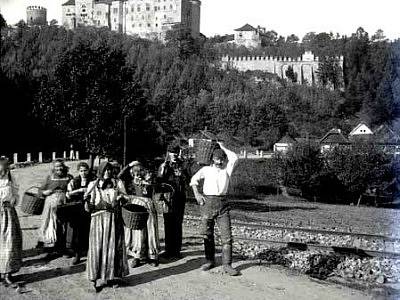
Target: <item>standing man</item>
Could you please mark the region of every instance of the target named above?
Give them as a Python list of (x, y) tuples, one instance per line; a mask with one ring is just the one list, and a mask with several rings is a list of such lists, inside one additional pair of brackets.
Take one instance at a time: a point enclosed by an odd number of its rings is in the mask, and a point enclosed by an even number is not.
[(180, 146), (169, 146), (166, 161), (159, 167), (159, 177), (162, 183), (166, 183), (172, 186), (174, 190), (172, 197), (169, 204), (170, 210), (163, 214), (164, 219), (165, 237), (165, 258), (181, 258), (182, 238), (182, 228), (186, 199), (186, 188), (190, 179), (189, 173), (184, 161), (180, 158)]
[[(231, 223), (228, 203), (226, 197), (228, 190), (231, 175), (238, 158), (236, 154), (224, 147), (223, 143), (219, 143), (221, 149), (214, 150), (212, 157), (212, 165), (203, 167), (193, 176), (190, 184), (192, 187), (197, 201), (200, 206), (201, 216), (201, 233), (204, 238), (205, 255), (207, 262), (200, 268), (205, 272), (215, 267), (215, 250), (214, 231), (215, 221), (217, 221), (221, 233), (222, 249), (222, 256), (223, 268), (226, 273), (231, 276), (239, 275), (238, 271), (232, 267), (232, 242)], [(204, 181), (202, 194), (198, 188), (201, 180)]]

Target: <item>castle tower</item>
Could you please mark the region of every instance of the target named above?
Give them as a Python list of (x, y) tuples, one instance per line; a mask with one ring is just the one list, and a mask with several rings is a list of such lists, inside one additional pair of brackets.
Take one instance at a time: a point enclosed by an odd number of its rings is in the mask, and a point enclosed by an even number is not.
[(43, 7), (39, 6), (28, 6), (26, 11), (27, 15), (27, 23), (29, 26), (42, 25), (47, 25), (47, 9)]
[(68, 1), (62, 4), (62, 24), (65, 28), (70, 29), (74, 29), (76, 26), (75, 5), (75, 0), (68, 0)]

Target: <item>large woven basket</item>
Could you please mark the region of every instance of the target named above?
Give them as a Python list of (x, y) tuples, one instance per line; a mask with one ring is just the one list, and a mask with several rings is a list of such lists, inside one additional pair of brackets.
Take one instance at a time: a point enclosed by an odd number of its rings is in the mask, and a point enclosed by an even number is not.
[[(44, 197), (40, 196), (39, 193), (39, 188), (34, 186), (33, 186), (28, 189), (25, 192), (23, 196), (20, 208), (23, 213), (31, 215), (39, 215), (42, 213), (44, 205), (45, 200)], [(34, 192), (33, 189), (37, 189), (37, 192)]]
[(149, 214), (146, 209), (142, 206), (134, 204), (128, 204), (122, 207), (122, 216), (124, 223), (124, 225), (128, 228), (135, 230), (140, 230), (144, 229), (147, 225), (147, 221), (149, 216)]
[(218, 144), (214, 141), (206, 140), (200, 140), (198, 143), (196, 151), (195, 158), (198, 163), (205, 164), (210, 164), (214, 150), (218, 148)]

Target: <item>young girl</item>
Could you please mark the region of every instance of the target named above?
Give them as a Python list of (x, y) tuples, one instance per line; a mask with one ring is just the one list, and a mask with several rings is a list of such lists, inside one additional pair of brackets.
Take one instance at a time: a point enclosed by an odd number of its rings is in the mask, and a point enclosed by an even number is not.
[(124, 182), (129, 199), (129, 203), (139, 205), (145, 207), (149, 213), (147, 225), (143, 230), (135, 230), (125, 227), (125, 241), (128, 254), (133, 257), (131, 266), (134, 268), (139, 266), (141, 261), (147, 261), (156, 268), (159, 263), (159, 250), (160, 248), (158, 226), (157, 213), (153, 200), (152, 202), (153, 191), (153, 187), (151, 184), (151, 176), (143, 167), (141, 163), (137, 161), (133, 161), (120, 172), (119, 177)]
[(90, 173), (90, 169), (87, 163), (83, 162), (80, 162), (77, 167), (79, 175), (69, 182), (66, 195), (69, 203), (70, 202), (80, 203), (77, 209), (73, 210), (74, 215), (66, 225), (66, 249), (72, 251), (74, 258), (72, 261), (72, 265), (78, 264), (82, 255), (87, 250), (89, 234), (90, 220), (90, 216), (84, 209), (84, 195), (90, 182), (94, 180)]
[[(124, 230), (120, 207), (120, 202), (126, 194), (125, 189), (121, 181), (112, 178), (113, 167), (109, 162), (104, 162), (99, 166), (98, 173), (98, 179), (89, 184), (87, 195), (91, 198), (85, 204), (85, 209), (91, 213), (91, 221), (89, 237), (89, 247), (87, 259), (87, 272), (88, 278), (93, 284), (95, 291), (99, 292), (104, 284), (111, 283), (116, 279), (119, 279), (129, 274), (124, 238)], [(102, 285), (97, 285), (98, 280), (102, 280)]]
[(9, 285), (13, 283), (11, 274), (18, 272), (22, 263), (22, 233), (15, 207), (18, 201), (18, 187), (14, 178), (10, 172), (8, 159), (4, 157), (0, 157), (0, 273), (3, 277), (5, 281)]

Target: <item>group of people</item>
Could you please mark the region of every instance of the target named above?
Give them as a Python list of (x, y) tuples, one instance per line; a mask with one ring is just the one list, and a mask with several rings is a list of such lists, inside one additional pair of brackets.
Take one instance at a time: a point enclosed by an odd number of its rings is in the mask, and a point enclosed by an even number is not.
[[(45, 198), (37, 247), (46, 249), (49, 258), (57, 257), (61, 255), (71, 257), (73, 265), (79, 264), (83, 255), (87, 254), (87, 275), (96, 293), (109, 284), (115, 285), (129, 273), (128, 256), (132, 256), (131, 267), (136, 267), (145, 262), (158, 267), (160, 255), (160, 246), (156, 202), (162, 203), (165, 234), (165, 250), (162, 255), (169, 259), (181, 259), (182, 237), (182, 228), (186, 198), (186, 189), (189, 183), (201, 210), (201, 232), (204, 239), (206, 262), (201, 269), (206, 272), (215, 266), (215, 251), (214, 228), (216, 220), (221, 232), (223, 269), (231, 276), (238, 275), (238, 271), (232, 267), (232, 237), (228, 202), (226, 198), (231, 174), (238, 158), (236, 154), (226, 148), (220, 142), (220, 148), (214, 151), (211, 165), (198, 166), (196, 173), (191, 176), (193, 170), (186, 161), (179, 156), (179, 147), (169, 148), (167, 158), (154, 174), (137, 161), (132, 162), (116, 174), (114, 165), (105, 161), (98, 166), (96, 177), (91, 171), (87, 163), (82, 162), (78, 163), (78, 176), (74, 178), (69, 174), (69, 170), (62, 160), (53, 161), (53, 170), (39, 190), (39, 195)], [(19, 271), (22, 264), (22, 234), (15, 208), (18, 202), (18, 186), (10, 171), (8, 159), (0, 157), (0, 273), (6, 284), (12, 284), (13, 280), (11, 275)], [(143, 206), (148, 212), (147, 226), (141, 230), (132, 229), (124, 226), (121, 210), (127, 203)], [(167, 190), (161, 188), (163, 185), (171, 188)]]

